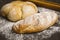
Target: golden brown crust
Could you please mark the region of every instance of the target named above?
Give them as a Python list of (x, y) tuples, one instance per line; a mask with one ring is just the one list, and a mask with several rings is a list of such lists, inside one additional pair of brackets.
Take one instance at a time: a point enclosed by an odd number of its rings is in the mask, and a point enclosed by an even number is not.
[[(2, 16), (7, 17), (9, 20), (14, 21), (18, 21), (19, 20), (27, 17), (38, 12), (37, 10), (38, 10), (36, 6), (34, 6), (36, 5), (30, 2), (31, 3), (27, 2), (19, 1), (14, 1), (12, 2), (7, 4), (2, 7), (1, 12), (2, 12)], [(28, 4), (29, 4), (29, 5), (28, 6)], [(26, 14), (27, 14), (27, 15), (26, 16)]]
[(16, 7), (12, 9), (7, 16), (9, 20), (16, 21), (20, 20), (22, 16), (21, 8), (20, 7)]

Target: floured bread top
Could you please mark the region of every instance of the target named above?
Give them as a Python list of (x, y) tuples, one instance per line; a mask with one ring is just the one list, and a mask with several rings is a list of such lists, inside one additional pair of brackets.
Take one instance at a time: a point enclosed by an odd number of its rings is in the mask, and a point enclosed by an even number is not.
[(29, 33), (41, 31), (49, 27), (55, 23), (57, 21), (58, 17), (56, 13), (54, 12), (40, 12), (42, 13), (38, 13), (30, 16), (20, 21), (19, 21), (13, 25), (13, 30), (18, 33)]

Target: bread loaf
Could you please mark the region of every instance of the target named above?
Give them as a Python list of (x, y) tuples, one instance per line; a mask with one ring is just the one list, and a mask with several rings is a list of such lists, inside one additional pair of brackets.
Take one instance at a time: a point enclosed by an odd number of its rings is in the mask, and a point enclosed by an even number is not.
[(27, 17), (38, 12), (38, 10), (35, 4), (31, 2), (26, 2), (18, 1), (14, 1), (12, 2), (7, 4), (3, 6), (1, 10), (2, 14), (2, 16), (7, 17), (9, 20), (14, 21), (18, 21), (19, 20)]
[(19, 21), (12, 26), (13, 31), (15, 31), (17, 33), (29, 33), (38, 32), (43, 30), (46, 29), (54, 24), (55, 24), (55, 23), (58, 19), (58, 15), (54, 12), (40, 12), (42, 13), (38, 13), (30, 16), (20, 21)]

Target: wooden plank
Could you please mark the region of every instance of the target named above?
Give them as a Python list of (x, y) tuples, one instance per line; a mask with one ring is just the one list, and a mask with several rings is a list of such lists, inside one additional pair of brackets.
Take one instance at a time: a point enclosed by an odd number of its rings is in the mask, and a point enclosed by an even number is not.
[(42, 1), (40, 0), (27, 0), (35, 3), (39, 6), (40, 6), (52, 9), (60, 11), (60, 4), (56, 3), (43, 0)]

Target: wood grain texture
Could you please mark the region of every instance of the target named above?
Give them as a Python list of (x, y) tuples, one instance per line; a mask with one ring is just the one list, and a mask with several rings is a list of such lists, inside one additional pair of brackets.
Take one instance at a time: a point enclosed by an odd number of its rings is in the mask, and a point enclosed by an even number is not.
[(40, 6), (52, 9), (57, 10), (59, 10), (60, 12), (60, 4), (53, 2), (48, 1), (44, 0), (40, 1), (41, 0), (37, 1), (39, 0), (27, 0), (33, 2), (39, 6)]

